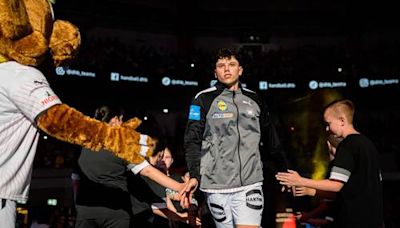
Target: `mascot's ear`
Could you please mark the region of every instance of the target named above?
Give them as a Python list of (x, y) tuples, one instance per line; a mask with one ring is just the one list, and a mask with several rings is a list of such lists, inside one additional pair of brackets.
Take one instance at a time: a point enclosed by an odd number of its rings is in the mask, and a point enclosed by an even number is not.
[(6, 39), (13, 40), (18, 39), (27, 35), (33, 31), (30, 25), (28, 15), (25, 8), (24, 1), (18, 0), (0, 0), (0, 37)]
[(34, 66), (39, 65), (45, 57), (49, 46), (56, 66), (72, 60), (77, 54), (81, 43), (79, 30), (75, 26), (68, 22), (64, 21), (58, 21), (54, 22), (51, 6), (48, 0), (0, 0), (0, 62), (5, 61), (14, 60), (24, 65), (29, 65)]
[(50, 47), (54, 62), (56, 66), (68, 64), (70, 62), (75, 58), (79, 51), (80, 46), (81, 42), (81, 38), (80, 33), (77, 27), (67, 21), (59, 20), (54, 21), (53, 30), (51, 35), (49, 47)]
[(48, 50), (48, 38), (50, 37), (53, 21), (51, 14), (51, 6), (47, 0), (0, 0), (0, 54), (6, 61), (10, 60), (14, 60), (24, 65), (29, 65), (34, 66), (39, 65), (44, 58), (45, 54)]

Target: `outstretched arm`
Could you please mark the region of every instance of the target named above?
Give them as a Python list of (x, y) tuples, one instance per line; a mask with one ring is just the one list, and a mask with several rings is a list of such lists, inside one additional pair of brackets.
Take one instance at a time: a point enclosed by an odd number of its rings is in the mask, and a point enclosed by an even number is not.
[(291, 170), (288, 170), (288, 172), (278, 172), (276, 176), (276, 180), (280, 181), (280, 184), (288, 186), (303, 186), (320, 190), (326, 191), (339, 192), (343, 186), (344, 185), (342, 182), (338, 181), (325, 179), (323, 180), (314, 180), (302, 177), (295, 171)]
[(141, 122), (139, 119), (135, 118), (124, 123), (120, 126), (112, 126), (84, 115), (80, 112), (72, 108), (65, 104), (59, 104), (51, 107), (39, 115), (36, 119), (37, 124), (39, 128), (48, 134), (60, 140), (79, 145), (94, 151), (104, 149), (112, 152), (117, 156), (131, 163), (137, 164), (143, 161), (145, 156), (150, 155), (154, 146), (153, 140), (146, 135), (142, 135), (134, 130)]
[(197, 187), (197, 182), (193, 183), (194, 182), (189, 181), (185, 183), (180, 183), (169, 177), (159, 170), (151, 165), (146, 161), (136, 165), (132, 164), (128, 165), (129, 169), (135, 174), (139, 174), (145, 176), (149, 178), (155, 182), (165, 187), (173, 190), (178, 192), (177, 196), (175, 200), (180, 200), (182, 208), (189, 208), (191, 202), (191, 198), (193, 194)]
[(183, 192), (185, 189), (185, 185), (184, 183), (180, 183), (169, 177), (151, 165), (148, 165), (140, 171), (140, 175), (145, 176), (156, 182), (161, 185), (167, 188), (169, 188), (178, 192)]

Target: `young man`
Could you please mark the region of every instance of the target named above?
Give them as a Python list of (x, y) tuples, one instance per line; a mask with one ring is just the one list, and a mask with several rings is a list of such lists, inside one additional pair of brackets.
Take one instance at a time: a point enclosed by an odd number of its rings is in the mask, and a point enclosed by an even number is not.
[[(188, 123), (185, 134), (184, 147), (190, 175), (200, 182), (200, 189), (205, 192), (208, 205), (217, 227), (259, 227), (261, 222), (264, 200), (262, 191), (263, 173), (260, 151), (264, 148), (274, 155), (282, 155), (279, 140), (266, 107), (259, 96), (254, 92), (241, 86), (239, 79), (243, 72), (238, 55), (234, 50), (226, 49), (220, 49), (215, 57), (215, 76), (218, 81), (216, 85), (197, 94), (191, 103)], [(280, 159), (285, 159), (283, 155)]]
[(327, 125), (326, 130), (338, 137), (343, 137), (344, 139), (338, 146), (329, 179), (321, 180), (313, 180), (301, 177), (297, 172), (290, 170), (286, 173), (278, 173), (276, 176), (281, 184), (291, 186), (303, 186), (326, 191), (339, 192), (337, 198), (338, 206), (337, 217), (338, 227), (383, 227), (383, 208), (381, 175), (379, 166), (377, 150), (372, 142), (366, 137), (358, 132), (353, 125), (353, 118), (355, 109), (353, 103), (349, 100), (339, 100), (331, 103), (324, 109), (324, 119)]

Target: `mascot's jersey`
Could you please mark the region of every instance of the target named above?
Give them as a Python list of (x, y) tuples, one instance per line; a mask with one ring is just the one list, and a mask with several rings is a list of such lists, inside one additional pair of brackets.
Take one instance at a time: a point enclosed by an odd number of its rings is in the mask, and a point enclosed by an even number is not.
[(27, 66), (11, 61), (12, 62), (0, 63), (0, 198), (19, 200), (26, 200), (28, 195), (32, 165), (36, 150), (39, 135), (35, 123), (35, 118), (43, 111), (56, 104), (60, 104), (61, 102), (51, 89), (43, 74), (35, 68)]

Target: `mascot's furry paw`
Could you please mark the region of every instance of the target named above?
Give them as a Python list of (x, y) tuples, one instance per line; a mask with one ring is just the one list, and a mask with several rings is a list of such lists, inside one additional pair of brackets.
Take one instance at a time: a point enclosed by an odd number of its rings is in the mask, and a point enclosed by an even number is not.
[(62, 64), (68, 64), (72, 60), (73, 60), (78, 53), (80, 45), (81, 40), (79, 31), (77, 27), (67, 21), (59, 20), (55, 20), (53, 27), (53, 31), (50, 38), (50, 42), (49, 47), (50, 47), (54, 62), (55, 65), (58, 66)]
[(126, 160), (131, 163), (137, 164), (143, 161), (145, 156), (151, 155), (155, 146), (153, 140), (148, 136), (142, 135), (134, 130), (140, 124), (140, 120), (135, 118), (119, 126), (111, 126), (103, 122), (87, 117), (80, 112), (64, 104), (53, 106), (40, 116), (37, 122), (40, 129), (48, 134), (61, 140), (80, 145), (89, 149), (96, 151), (102, 149), (109, 150), (119, 157)]
[(120, 125), (124, 127), (131, 128), (133, 130), (134, 130), (140, 125), (142, 121), (136, 117), (133, 118), (121, 124), (123, 125)]

